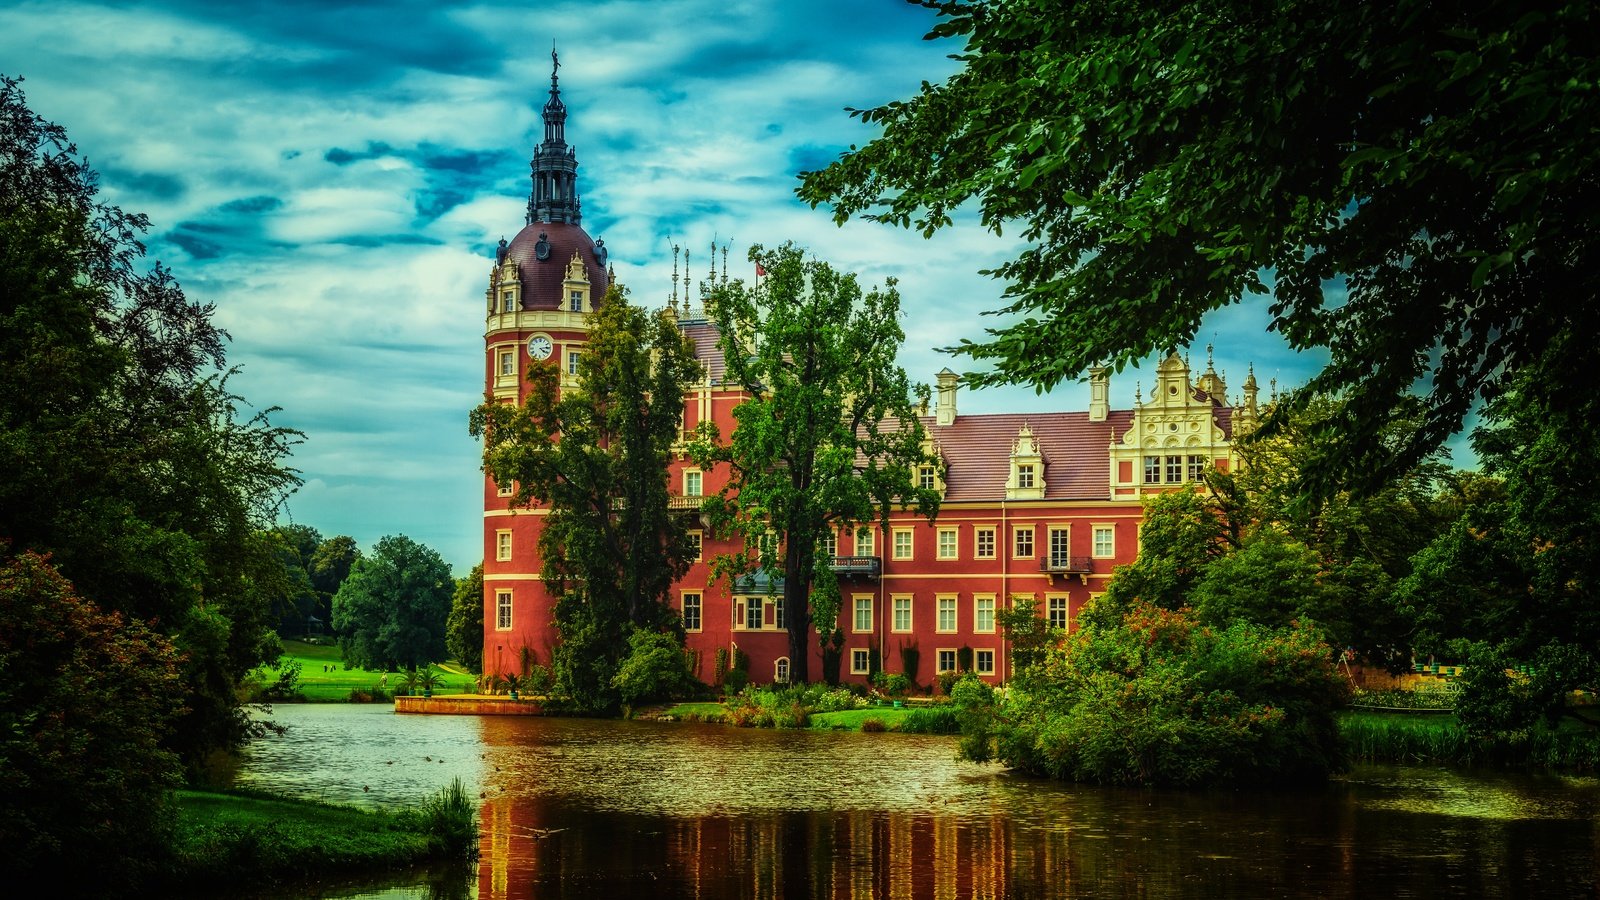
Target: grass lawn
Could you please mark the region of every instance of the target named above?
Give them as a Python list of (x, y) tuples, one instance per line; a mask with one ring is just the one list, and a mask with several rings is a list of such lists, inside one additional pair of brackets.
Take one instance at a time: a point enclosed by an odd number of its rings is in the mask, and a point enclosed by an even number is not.
[(860, 731), (862, 722), (868, 719), (877, 719), (883, 723), (886, 729), (895, 729), (899, 727), (912, 710), (906, 708), (880, 707), (870, 707), (861, 709), (819, 713), (815, 713), (810, 716), (810, 727), (815, 728)]
[[(352, 690), (368, 690), (381, 683), (385, 673), (361, 669), (345, 669), (338, 644), (311, 644), (296, 640), (284, 640), (285, 657), (301, 662), (300, 689), (308, 701), (348, 701)], [(435, 689), (434, 694), (454, 694), (476, 690), (474, 677), (456, 664), (446, 663), (435, 667), (445, 674), (444, 685)], [(386, 693), (391, 693), (402, 683), (403, 673), (388, 673)], [(269, 668), (264, 674), (269, 684), (276, 676)]]
[(252, 793), (220, 793), (176, 791), (177, 825), (173, 845), (176, 882), (211, 885), (307, 878), (313, 876), (411, 865), (438, 857), (419, 816), (365, 811), (311, 801), (293, 800)]

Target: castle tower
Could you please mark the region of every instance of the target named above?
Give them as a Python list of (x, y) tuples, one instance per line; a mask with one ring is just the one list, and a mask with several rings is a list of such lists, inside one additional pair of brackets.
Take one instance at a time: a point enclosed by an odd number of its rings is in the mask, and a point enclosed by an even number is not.
[[(592, 239), (582, 228), (576, 177), (578, 161), (564, 137), (567, 110), (559, 92), (557, 56), (553, 50), (550, 92), (543, 109), (544, 132), (531, 160), (531, 186), (524, 226), (509, 243), (501, 239), (489, 273), (485, 330), (485, 395), (500, 402), (521, 403), (526, 397), (528, 371), (539, 365), (558, 366), (565, 382), (573, 376), (587, 336), (587, 317), (608, 288), (607, 255), (603, 242)], [(542, 517), (537, 510), (511, 510), (512, 485), (498, 486), (486, 477), (483, 489), (484, 510), (485, 672), (505, 674), (520, 671), (526, 659), (548, 665), (550, 649), (554, 646), (553, 603), (538, 576), (537, 538)]]

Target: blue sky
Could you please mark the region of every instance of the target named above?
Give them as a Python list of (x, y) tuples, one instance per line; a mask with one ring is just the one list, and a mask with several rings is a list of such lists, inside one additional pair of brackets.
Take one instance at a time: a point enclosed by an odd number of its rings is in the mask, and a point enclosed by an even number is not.
[[(83, 2), (52, 0), (0, 6), (0, 71), (21, 77), (32, 109), (63, 126), (98, 171), (108, 200), (151, 217), (150, 256), (171, 266), (192, 299), (216, 304), (218, 322), (233, 335), (229, 363), (243, 367), (230, 385), (257, 407), (280, 406), (273, 420), (307, 433), (293, 460), (307, 483), (290, 501), (287, 518), (370, 545), (385, 534), (404, 533), (437, 549), (462, 573), (482, 554), (477, 446), (466, 432), (466, 412), (481, 398), (483, 295), (495, 241), (520, 229), (554, 40), (561, 50), (568, 141), (577, 148), (585, 230), (605, 240), (617, 272), (638, 302), (660, 306), (671, 292), (672, 242), (691, 249), (696, 279), (705, 277), (712, 238), (731, 242), (732, 273), (744, 276), (746, 247), (792, 240), (872, 283), (898, 276), (907, 317), (902, 363), (919, 381), (964, 364), (934, 351), (993, 323), (978, 314), (999, 305), (1003, 285), (978, 275), (1018, 249), (967, 221), (931, 239), (864, 221), (842, 227), (793, 198), (794, 176), (873, 136), (843, 111), (900, 98), (953, 72), (955, 44), (920, 40), (934, 20), (927, 11), (893, 0), (782, 3), (693, 0), (516, 4), (476, 2)], [(1294, 355), (1267, 326), (1263, 301), (1216, 311), (1200, 332), (1236, 390), (1251, 361), (1262, 381), (1301, 382), (1322, 361)], [(962, 393), (962, 412), (1082, 409), (1087, 389), (1071, 384), (1041, 396), (1025, 387)], [(1130, 370), (1112, 378), (1113, 405), (1129, 406), (1141, 373)]]

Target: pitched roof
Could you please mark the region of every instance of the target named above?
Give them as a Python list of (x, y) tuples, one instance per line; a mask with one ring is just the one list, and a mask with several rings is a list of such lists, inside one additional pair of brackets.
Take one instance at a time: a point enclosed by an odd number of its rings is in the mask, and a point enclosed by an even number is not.
[(1110, 499), (1110, 444), (1131, 426), (1133, 413), (1129, 410), (1112, 410), (1104, 422), (1091, 422), (1086, 411), (1048, 413), (959, 415), (950, 426), (937, 426), (933, 417), (923, 417), (924, 428), (937, 443), (947, 464), (945, 502), (955, 502), (1004, 498), (1009, 473), (1011, 448), (1024, 423), (1032, 430), (1044, 461), (1045, 499)]

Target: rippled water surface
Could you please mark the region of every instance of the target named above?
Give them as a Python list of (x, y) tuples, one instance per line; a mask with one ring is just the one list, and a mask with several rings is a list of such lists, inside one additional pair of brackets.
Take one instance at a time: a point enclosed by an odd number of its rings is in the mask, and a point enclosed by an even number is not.
[[(1181, 792), (1083, 787), (1038, 781), (955, 760), (953, 739), (927, 736), (752, 730), (715, 726), (564, 719), (395, 715), (389, 706), (280, 706), (274, 714), (290, 731), (254, 744), (236, 776), (239, 784), (360, 804), (413, 803), (456, 776), (481, 797), (483, 854), (475, 882), (462, 890), (480, 897), (970, 897), (1161, 896), (1600, 897), (1600, 780), (1496, 775), (1407, 767), (1365, 767), (1324, 787), (1295, 792)], [(440, 886), (413, 885), (358, 896), (427, 896)]]

